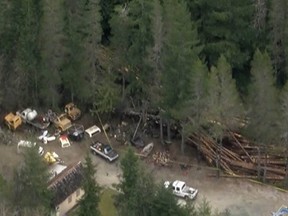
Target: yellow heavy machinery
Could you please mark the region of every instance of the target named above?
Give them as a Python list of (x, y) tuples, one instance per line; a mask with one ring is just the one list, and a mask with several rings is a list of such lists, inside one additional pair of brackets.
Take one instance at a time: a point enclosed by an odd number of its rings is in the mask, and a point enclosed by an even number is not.
[(80, 118), (81, 114), (81, 111), (74, 103), (70, 102), (72, 103), (68, 103), (65, 107), (65, 112), (69, 118), (73, 121), (74, 121)]
[(7, 114), (4, 118), (5, 123), (8, 127), (11, 130), (15, 130), (22, 124), (22, 120), (20, 116), (16, 115), (11, 112), (12, 113)]
[(44, 158), (45, 162), (49, 164), (50, 165), (57, 163), (63, 164), (64, 163), (62, 159), (54, 152), (46, 152), (46, 155), (45, 153)]

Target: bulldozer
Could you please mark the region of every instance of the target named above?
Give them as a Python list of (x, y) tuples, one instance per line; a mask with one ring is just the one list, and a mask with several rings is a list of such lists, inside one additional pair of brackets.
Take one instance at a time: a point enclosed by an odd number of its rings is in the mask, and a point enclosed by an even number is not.
[(20, 116), (16, 115), (11, 112), (5, 116), (4, 119), (5, 123), (10, 130), (15, 130), (22, 124), (22, 120)]
[(65, 107), (65, 112), (69, 118), (73, 121), (74, 121), (80, 118), (81, 114), (81, 111), (74, 103), (70, 102), (72, 103), (68, 103)]

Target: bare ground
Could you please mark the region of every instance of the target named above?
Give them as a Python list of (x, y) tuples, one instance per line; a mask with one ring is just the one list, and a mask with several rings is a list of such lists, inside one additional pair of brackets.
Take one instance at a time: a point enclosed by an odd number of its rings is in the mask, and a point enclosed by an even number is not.
[[(288, 193), (279, 190), (273, 187), (252, 182), (248, 180), (222, 178), (218, 179), (213, 177), (209, 177), (209, 174), (215, 174), (215, 170), (211, 169), (204, 163), (197, 165), (192, 149), (187, 148), (185, 156), (180, 156), (179, 149), (177, 145), (173, 143), (170, 149), (171, 159), (184, 162), (195, 165), (190, 168), (185, 170), (175, 163), (168, 167), (162, 167), (153, 163), (151, 156), (143, 161), (149, 172), (151, 172), (156, 181), (161, 183), (165, 180), (173, 180), (177, 179), (186, 181), (188, 185), (199, 189), (199, 195), (195, 201), (197, 205), (203, 198), (209, 201), (212, 207), (221, 211), (225, 209), (230, 209), (232, 216), (270, 216), (271, 212), (275, 211), (282, 205), (288, 205)], [(63, 149), (60, 146), (59, 140), (45, 144), (41, 144), (45, 151), (55, 151), (64, 161), (67, 165), (84, 159), (86, 154), (89, 153), (89, 145), (91, 141), (89, 138), (85, 137), (84, 141), (72, 143), (71, 147)], [(120, 159), (114, 163), (108, 163), (104, 160), (98, 157), (92, 156), (94, 164), (96, 165), (97, 171), (96, 179), (101, 186), (106, 187), (111, 187), (115, 184), (119, 183), (121, 176), (120, 164)], [(13, 173), (14, 168), (18, 166), (23, 160), (22, 154), (17, 154), (16, 144), (11, 146), (0, 145), (0, 170), (3, 175), (7, 177), (11, 177)], [(118, 150), (121, 156), (125, 152), (126, 146), (119, 144), (115, 139), (110, 137), (110, 141), (114, 148)], [(146, 140), (146, 142), (151, 141), (155, 142), (155, 149), (152, 151), (162, 151), (163, 149), (160, 143), (156, 140)], [(103, 133), (95, 136), (101, 141), (107, 142)], [(18, 139), (23, 138), (23, 133), (16, 133)], [(92, 121), (86, 121), (86, 128), (92, 125)], [(36, 137), (41, 134), (39, 132), (34, 135)]]

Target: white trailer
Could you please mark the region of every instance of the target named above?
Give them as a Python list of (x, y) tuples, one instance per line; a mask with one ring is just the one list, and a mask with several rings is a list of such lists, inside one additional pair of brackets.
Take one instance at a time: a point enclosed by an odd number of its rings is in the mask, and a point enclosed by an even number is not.
[(90, 146), (90, 149), (92, 153), (92, 154), (101, 156), (102, 157), (110, 162), (112, 162), (116, 160), (119, 156), (117, 152), (109, 145), (108, 144), (104, 144), (98, 141), (95, 141), (97, 142), (93, 142)]

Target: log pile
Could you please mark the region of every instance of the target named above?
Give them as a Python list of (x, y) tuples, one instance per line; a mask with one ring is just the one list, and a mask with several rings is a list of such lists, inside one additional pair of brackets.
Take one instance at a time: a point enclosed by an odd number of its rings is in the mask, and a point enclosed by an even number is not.
[(153, 160), (155, 164), (164, 166), (168, 166), (170, 161), (170, 156), (168, 152), (164, 151), (165, 152), (155, 152), (152, 156)]
[(271, 153), (271, 151), (268, 151), (267, 158), (258, 145), (249, 141), (239, 134), (234, 132), (228, 132), (222, 140), (222, 145), (221, 145), (208, 136), (204, 134), (194, 134), (190, 136), (187, 143), (194, 146), (198, 148), (200, 152), (209, 164), (215, 166), (218, 160), (220, 168), (224, 170), (227, 174), (240, 177), (257, 178), (259, 173), (262, 178), (265, 172), (266, 174), (266, 180), (284, 180), (286, 173), (286, 161), (284, 151), (276, 153)]

